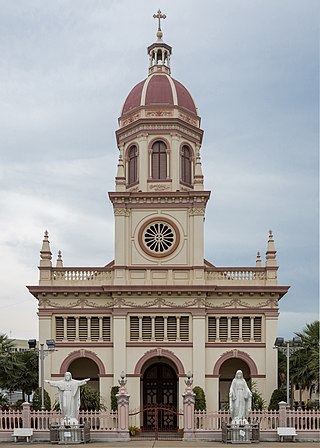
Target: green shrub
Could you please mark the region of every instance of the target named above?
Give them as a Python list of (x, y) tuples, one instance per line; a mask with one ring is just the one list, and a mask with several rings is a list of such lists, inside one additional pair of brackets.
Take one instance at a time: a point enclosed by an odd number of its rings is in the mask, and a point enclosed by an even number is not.
[(268, 408), (270, 410), (279, 410), (279, 402), (283, 401), (286, 402), (286, 393), (284, 389), (275, 389), (272, 394)]
[(117, 411), (118, 407), (117, 399), (116, 395), (119, 391), (119, 386), (113, 386), (111, 389), (111, 410), (113, 411)]
[(105, 407), (102, 405), (99, 393), (96, 389), (94, 389), (87, 385), (84, 385), (80, 387), (80, 411), (97, 411), (104, 410)]
[(202, 411), (206, 410), (206, 401), (205, 394), (203, 390), (200, 386), (196, 386), (193, 388), (193, 392), (197, 395), (195, 395), (195, 410), (198, 411)]

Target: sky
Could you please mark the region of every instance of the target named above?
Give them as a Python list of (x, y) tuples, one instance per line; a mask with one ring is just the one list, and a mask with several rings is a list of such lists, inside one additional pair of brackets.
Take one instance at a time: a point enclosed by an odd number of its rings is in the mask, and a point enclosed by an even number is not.
[(65, 266), (103, 266), (113, 259), (113, 211), (106, 192), (113, 191), (118, 152), (115, 136), (122, 104), (132, 87), (147, 76), (148, 62), (146, 47), (154, 42), (157, 24), (152, 16), (160, 8), (167, 17), (163, 22), (164, 41), (173, 47), (171, 63), (172, 75), (189, 89), (199, 109), (205, 134), (201, 151), (206, 190), (213, 190), (206, 212), (205, 237), (205, 258), (217, 266), (254, 266), (257, 250), (265, 257), (269, 229), (273, 230), (279, 266), (279, 284), (292, 286), (280, 303), (279, 336), (289, 338), (319, 317), (318, 250), (319, 209), (318, 200), (319, 161), (318, 150), (318, 31), (319, 3), (315, 0), (156, 0), (0, 0), (0, 257), (0, 332), (17, 339), (38, 337), (37, 302), (25, 286), (38, 284), (39, 253), (44, 233), (48, 229), (54, 262), (60, 249)]

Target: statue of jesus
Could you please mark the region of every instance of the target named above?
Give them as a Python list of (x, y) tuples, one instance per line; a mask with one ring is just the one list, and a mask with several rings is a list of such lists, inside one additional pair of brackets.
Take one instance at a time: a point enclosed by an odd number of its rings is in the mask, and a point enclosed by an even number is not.
[(76, 380), (72, 379), (72, 375), (69, 371), (64, 374), (64, 380), (54, 381), (46, 380), (46, 383), (54, 387), (57, 387), (59, 391), (59, 400), (60, 408), (63, 418), (62, 424), (66, 425), (73, 425), (78, 424), (78, 417), (80, 405), (80, 386), (85, 384), (91, 379), (89, 378), (82, 380)]

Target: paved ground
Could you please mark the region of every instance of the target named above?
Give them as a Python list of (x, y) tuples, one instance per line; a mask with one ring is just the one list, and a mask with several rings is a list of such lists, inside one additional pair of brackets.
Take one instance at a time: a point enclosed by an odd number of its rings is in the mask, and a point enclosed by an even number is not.
[[(221, 442), (198, 442), (166, 441), (133, 441), (129, 442), (90, 442), (86, 447), (97, 448), (205, 448), (220, 448), (235, 447), (244, 444), (225, 444)], [(0, 448), (13, 448), (17, 445), (17, 448), (30, 448), (30, 446), (38, 448), (48, 448), (53, 445), (49, 443), (34, 442), (32, 443), (16, 442), (18, 443), (8, 442), (0, 442)], [(281, 444), (278, 442), (259, 442), (259, 444), (254, 444), (251, 446), (258, 448), (271, 448), (275, 447), (280, 448), (293, 448), (293, 442), (282, 442)], [(300, 448), (318, 448), (320, 443), (314, 442), (294, 442)], [(65, 448), (75, 448), (75, 445), (61, 445)], [(85, 446), (80, 444), (79, 448)], [(248, 444), (244, 445), (248, 447)]]

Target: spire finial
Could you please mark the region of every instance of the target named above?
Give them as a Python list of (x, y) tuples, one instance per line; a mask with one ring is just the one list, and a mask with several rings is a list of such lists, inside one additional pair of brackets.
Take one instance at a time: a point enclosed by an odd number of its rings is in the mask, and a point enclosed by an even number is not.
[(50, 267), (51, 267), (51, 263), (52, 255), (51, 251), (50, 246), (48, 231), (46, 230), (44, 233), (44, 237), (42, 242), (42, 246), (40, 252), (40, 266), (45, 267), (43, 266)]
[(61, 268), (63, 267), (63, 263), (61, 250), (59, 250), (58, 253), (56, 265), (57, 268)]
[(277, 266), (276, 256), (276, 252), (273, 234), (272, 230), (269, 230), (269, 235), (267, 247), (266, 256), (266, 266)]
[(256, 267), (260, 267), (262, 266), (262, 262), (260, 253), (258, 250), (256, 260)]
[(154, 18), (158, 19), (158, 28), (156, 36), (157, 36), (158, 40), (159, 41), (163, 40), (162, 39), (163, 34), (161, 28), (161, 19), (165, 19), (166, 17), (166, 15), (161, 13), (161, 12), (160, 8), (157, 12), (157, 14), (154, 14), (153, 17)]

